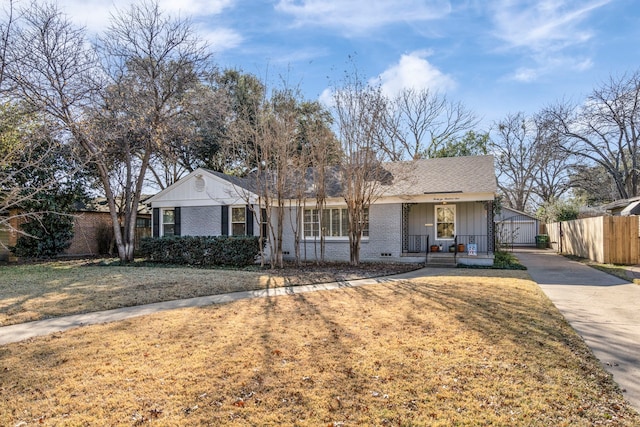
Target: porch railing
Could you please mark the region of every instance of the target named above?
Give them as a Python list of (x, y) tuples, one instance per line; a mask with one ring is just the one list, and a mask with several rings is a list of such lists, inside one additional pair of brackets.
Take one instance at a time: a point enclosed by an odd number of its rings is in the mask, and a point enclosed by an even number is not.
[[(431, 239), (432, 245), (443, 245), (443, 252), (449, 252), (449, 245), (455, 244), (456, 245), (454, 253), (467, 253), (470, 244), (476, 244), (477, 254), (484, 254), (488, 253), (488, 239), (487, 235), (457, 235), (454, 240), (434, 240), (432, 236)], [(429, 251), (429, 235), (407, 235), (407, 247), (404, 253), (424, 253)], [(458, 251), (458, 244), (464, 244), (464, 251)]]

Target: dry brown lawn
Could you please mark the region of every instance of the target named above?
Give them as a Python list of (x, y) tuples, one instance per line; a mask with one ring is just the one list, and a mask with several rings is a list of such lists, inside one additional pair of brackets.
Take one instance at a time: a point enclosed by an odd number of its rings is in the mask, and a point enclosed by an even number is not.
[(590, 351), (534, 283), (522, 272), (452, 270), (450, 275), (328, 291), (241, 301), (217, 306), (178, 310), (116, 323), (88, 327), (0, 347), (0, 425), (46, 425), (67, 426), (97, 425), (362, 426), (449, 426), (454, 425), (547, 426), (640, 425), (640, 416), (633, 412)]
[(320, 268), (310, 265), (300, 268), (288, 268), (284, 270), (260, 270), (255, 268), (251, 271), (227, 270), (219, 269), (213, 270), (190, 268), (165, 268), (158, 266), (145, 267), (129, 266), (98, 266), (96, 262), (89, 264), (85, 261), (63, 261), (38, 264), (0, 266), (0, 326), (4, 326), (58, 316), (91, 312), (144, 304), (232, 292), (262, 289), (269, 287), (292, 286), (390, 274), (417, 268), (413, 265), (383, 264), (378, 265), (364, 264), (358, 269), (340, 263)]

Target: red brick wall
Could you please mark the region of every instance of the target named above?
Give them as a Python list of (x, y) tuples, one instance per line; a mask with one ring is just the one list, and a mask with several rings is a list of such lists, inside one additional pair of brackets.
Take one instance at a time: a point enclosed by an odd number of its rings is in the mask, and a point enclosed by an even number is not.
[(99, 231), (102, 227), (112, 228), (111, 216), (107, 213), (95, 212), (83, 212), (76, 215), (74, 223), (74, 236), (71, 245), (64, 253), (66, 255), (82, 256), (89, 255), (99, 255), (99, 245), (98, 241)]

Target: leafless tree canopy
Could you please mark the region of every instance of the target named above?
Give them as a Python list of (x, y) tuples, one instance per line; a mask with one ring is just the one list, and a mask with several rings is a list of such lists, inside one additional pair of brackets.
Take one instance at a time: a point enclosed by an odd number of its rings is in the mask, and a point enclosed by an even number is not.
[[(0, 227), (18, 232), (15, 220), (36, 219), (45, 212), (23, 211), (22, 207), (28, 204), (55, 183), (51, 181), (29, 182), (26, 187), (17, 186), (15, 178), (30, 171), (50, 168), (47, 162), (63, 149), (61, 144), (69, 134), (63, 123), (68, 117), (77, 116), (95, 89), (83, 76), (91, 67), (89, 56), (82, 55), (86, 50), (81, 41), (83, 34), (81, 30), (71, 29), (71, 24), (62, 17), (53, 6), (32, 4), (28, 12), (16, 8), (16, 4), (11, 0), (3, 9), (4, 18), (0, 24), (0, 93), (3, 99), (0, 108)], [(63, 84), (71, 86), (83, 84), (81, 88), (70, 89), (67, 94), (57, 89)], [(72, 51), (76, 56), (60, 61), (54, 59), (60, 55), (65, 55)], [(49, 178), (57, 181), (62, 177)]]
[(451, 102), (443, 95), (433, 92), (428, 89), (405, 89), (396, 97), (388, 102), (383, 130), (386, 137), (379, 147), (388, 155), (391, 160), (411, 160), (434, 157), (434, 153), (438, 151), (449, 140), (458, 138), (478, 125), (478, 118), (460, 102)]
[(498, 176), (498, 186), (504, 196), (507, 205), (518, 210), (525, 211), (528, 206), (532, 193), (532, 186), (536, 168), (539, 167), (535, 159), (536, 130), (533, 121), (525, 117), (522, 113), (510, 115), (496, 125), (496, 130), (492, 148), (496, 157)]
[(570, 187), (570, 174), (573, 166), (569, 155), (559, 148), (563, 139), (542, 115), (528, 117), (521, 113), (511, 114), (495, 124), (494, 134), (491, 144), (491, 149), (495, 155), (499, 189), (504, 197), (505, 205), (521, 211), (535, 211), (535, 207), (542, 204), (552, 202), (566, 194)]
[(546, 108), (543, 113), (552, 125), (555, 132), (564, 138), (561, 148), (566, 152), (581, 159), (588, 164), (601, 166), (610, 176), (616, 186), (618, 198), (627, 198), (639, 195), (638, 179), (640, 128), (640, 72), (616, 78), (612, 78), (595, 89), (583, 104), (576, 105), (564, 101)]
[(34, 3), (23, 13), (7, 47), (5, 74), (12, 96), (54, 124), (66, 142), (77, 148), (78, 153), (91, 162), (94, 171), (101, 183), (109, 204), (119, 256), (125, 262), (133, 259), (136, 215), (144, 180), (151, 158), (166, 146), (168, 131), (182, 112), (181, 97), (197, 80), (198, 74), (208, 62), (206, 48), (194, 35), (189, 21), (168, 17), (152, 2), (139, 3), (113, 15), (110, 27), (93, 50), (88, 43), (84, 30), (76, 27), (52, 4)]
[(366, 84), (356, 71), (346, 76), (342, 85), (334, 89), (333, 97), (335, 122), (338, 138), (342, 144), (343, 156), (340, 166), (342, 194), (347, 206), (349, 228), (350, 260), (351, 264), (358, 265), (360, 261), (360, 247), (365, 218), (365, 210), (381, 195), (383, 170), (380, 163), (384, 160), (384, 152), (378, 149), (382, 144), (380, 138), (386, 112), (386, 101), (378, 87)]

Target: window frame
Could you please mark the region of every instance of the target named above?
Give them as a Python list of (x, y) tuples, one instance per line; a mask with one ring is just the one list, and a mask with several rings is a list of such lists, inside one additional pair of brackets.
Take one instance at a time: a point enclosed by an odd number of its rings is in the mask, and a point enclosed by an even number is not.
[[(160, 210), (160, 221), (161, 235), (162, 237), (169, 236), (175, 236), (175, 208), (164, 208)], [(167, 212), (171, 212), (172, 216), (172, 222), (165, 222), (165, 213), (169, 213)], [(168, 224), (173, 226), (173, 231), (169, 234), (167, 234), (165, 228)]]
[[(455, 238), (457, 227), (457, 213), (455, 205), (447, 204), (443, 204), (441, 205), (435, 205), (434, 210), (434, 217), (435, 239), (438, 240), (451, 241), (455, 240)], [(453, 219), (451, 222), (447, 221), (439, 222), (438, 217), (438, 213), (439, 209), (448, 209), (452, 210), (453, 215)], [(439, 236), (439, 224), (452, 224), (453, 228), (451, 236)]]
[[(247, 236), (247, 217), (246, 206), (242, 205), (243, 206), (231, 206), (229, 214), (229, 236)], [(243, 213), (243, 221), (234, 221), (234, 209), (241, 209)], [(236, 234), (234, 231), (234, 224), (240, 224), (242, 223), (244, 232), (241, 234)]]
[(302, 222), (303, 238), (307, 239), (308, 238), (319, 238), (321, 229), (319, 218), (319, 209), (315, 208), (304, 208), (302, 218)]
[[(328, 206), (323, 209), (321, 225), (319, 211), (317, 208), (304, 208), (302, 219), (302, 235), (304, 240), (314, 240), (320, 238), (320, 233), (323, 233), (324, 239), (337, 241), (348, 240), (348, 217), (347, 208), (343, 206)], [(365, 224), (362, 235), (363, 240), (369, 239), (369, 208), (365, 208)]]

